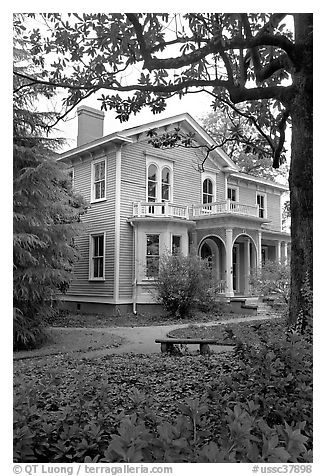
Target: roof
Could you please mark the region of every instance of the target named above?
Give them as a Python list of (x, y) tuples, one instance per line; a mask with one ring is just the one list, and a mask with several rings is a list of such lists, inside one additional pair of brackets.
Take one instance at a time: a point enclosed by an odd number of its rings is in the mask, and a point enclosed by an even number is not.
[[(65, 152), (61, 154), (58, 160), (62, 160), (88, 152), (90, 152), (97, 148), (110, 143), (132, 143), (133, 141), (132, 136), (136, 136), (148, 130), (175, 124), (180, 124), (182, 123), (185, 129), (196, 134), (198, 140), (209, 146), (216, 146), (215, 142), (203, 128), (194, 120), (190, 114), (185, 113), (154, 121), (130, 128), (124, 129), (110, 134)], [(238, 171), (239, 169), (226, 153), (221, 148), (217, 147), (210, 154), (220, 158), (229, 171)]]
[(288, 191), (289, 188), (285, 185), (264, 178), (260, 178), (249, 174), (238, 172), (236, 173), (231, 173), (230, 176), (236, 178), (242, 179), (244, 180), (266, 185), (283, 191)]

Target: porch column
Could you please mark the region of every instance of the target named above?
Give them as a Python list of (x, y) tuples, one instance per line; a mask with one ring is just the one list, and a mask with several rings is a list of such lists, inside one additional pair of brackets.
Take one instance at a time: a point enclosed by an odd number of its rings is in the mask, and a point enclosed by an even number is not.
[(262, 265), (261, 248), (262, 244), (261, 242), (261, 238), (262, 236), (261, 231), (258, 231), (258, 241), (257, 246), (258, 244), (257, 263), (257, 269), (260, 269)]
[(276, 262), (280, 263), (281, 259), (281, 242), (279, 241), (277, 241), (276, 246)]
[(287, 242), (282, 242), (282, 246), (283, 250), (282, 257), (284, 261), (285, 265), (287, 262), (288, 257), (287, 253), (288, 249), (287, 244)]
[(245, 239), (244, 246), (244, 294), (247, 295), (249, 294), (249, 290), (250, 286), (249, 287), (250, 271), (250, 242), (249, 238)]
[(226, 228), (226, 290), (225, 295), (228, 297), (232, 297), (234, 296), (233, 285), (233, 260), (232, 251), (233, 245), (232, 247), (233, 235), (233, 230), (232, 228), (228, 228), (227, 230)]

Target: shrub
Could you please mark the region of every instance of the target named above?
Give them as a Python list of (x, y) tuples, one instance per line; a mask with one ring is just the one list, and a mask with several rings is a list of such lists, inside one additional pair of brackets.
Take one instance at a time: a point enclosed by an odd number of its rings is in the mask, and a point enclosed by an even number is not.
[(206, 261), (202, 260), (197, 256), (193, 254), (186, 256), (179, 254), (164, 254), (160, 261), (160, 267), (158, 277), (155, 283), (155, 288), (157, 292), (157, 302), (161, 304), (163, 308), (171, 314), (177, 317), (184, 317), (189, 314), (191, 308), (195, 306), (200, 306), (209, 305), (215, 298), (213, 290), (214, 288), (209, 267)]
[(289, 301), (290, 291), (290, 267), (288, 263), (267, 260), (262, 266), (261, 269), (255, 270), (251, 273), (250, 282), (252, 292), (261, 296), (266, 296), (275, 295), (282, 303), (287, 305)]

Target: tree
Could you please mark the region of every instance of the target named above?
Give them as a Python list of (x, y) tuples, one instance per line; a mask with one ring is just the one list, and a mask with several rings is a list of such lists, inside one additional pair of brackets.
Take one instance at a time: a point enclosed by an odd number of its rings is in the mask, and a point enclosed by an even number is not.
[(201, 119), (202, 126), (206, 131), (215, 141), (232, 159), (238, 166), (241, 172), (274, 181), (281, 177), (285, 178), (288, 174), (288, 168), (285, 160), (278, 169), (272, 168), (272, 148), (267, 148), (263, 138), (247, 117), (242, 115), (240, 106), (237, 112), (227, 106), (221, 110), (211, 111)]
[[(80, 216), (85, 210), (83, 199), (74, 193), (66, 171), (55, 160), (54, 151), (60, 144), (61, 140), (48, 138), (46, 132), (49, 124), (55, 117), (55, 113), (41, 113), (33, 110), (33, 106), (45, 90), (43, 85), (24, 87), (25, 80), (15, 77), (14, 82), (15, 90), (13, 106), (13, 145), (14, 156), (13, 165), (13, 209), (14, 213), (13, 226), (13, 253), (14, 275), (13, 297), (14, 315), (14, 349), (33, 347), (42, 340), (44, 322), (52, 313), (59, 294), (65, 291), (71, 278), (72, 268), (77, 256), (77, 251), (73, 240), (77, 233)], [(26, 60), (24, 52), (16, 49), (16, 68)]]
[[(155, 114), (163, 111), (169, 98), (203, 91), (212, 96), (214, 109), (227, 106), (236, 110), (241, 102), (247, 116), (260, 133), (265, 145), (271, 148), (274, 168), (280, 166), (284, 152), (285, 128), (291, 121), (292, 131), (291, 159), (289, 177), (292, 243), (290, 321), (295, 322), (303, 303), (300, 291), (306, 273), (312, 285), (312, 96), (313, 71), (312, 60), (313, 36), (313, 15), (306, 13), (293, 14), (294, 35), (286, 28), (285, 13), (261, 14), (220, 14), (216, 13), (164, 14), (73, 14), (66, 16), (59, 14), (44, 14), (43, 18), (47, 27), (46, 31), (35, 28), (24, 36), (30, 42), (34, 62), (42, 67), (42, 75), (23, 75), (30, 84), (37, 82), (48, 86), (64, 88), (66, 92), (64, 115), (90, 94), (101, 91), (102, 108), (114, 109), (120, 121), (126, 121), (132, 113), (137, 113), (147, 105)], [(50, 66), (49, 59), (55, 58)]]

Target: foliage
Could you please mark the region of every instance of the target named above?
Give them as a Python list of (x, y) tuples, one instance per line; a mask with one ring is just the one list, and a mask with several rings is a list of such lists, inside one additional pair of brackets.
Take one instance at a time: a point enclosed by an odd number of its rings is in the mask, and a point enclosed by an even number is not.
[[(288, 168), (284, 157), (282, 166), (278, 169), (273, 169), (270, 155), (272, 151), (267, 149), (265, 144), (259, 133), (252, 123), (251, 119), (244, 115), (239, 114), (229, 107), (225, 106), (223, 110), (219, 109), (209, 112), (200, 119), (203, 127), (214, 140), (232, 159), (239, 168), (241, 172), (274, 181), (281, 177), (286, 177), (288, 173)], [(239, 113), (244, 108), (238, 107)]]
[(72, 267), (77, 257), (77, 251), (73, 241), (77, 231), (77, 225), (85, 208), (83, 199), (74, 194), (66, 171), (56, 162), (52, 152), (61, 142), (47, 137), (46, 131), (55, 114), (37, 112), (32, 108), (42, 94), (42, 90), (35, 86), (19, 90), (22, 80), (16, 80), (16, 92), (14, 96), (14, 131), (13, 135), (14, 145), (13, 180), (14, 241), (13, 245), (14, 259), (14, 348), (25, 348), (35, 346), (42, 336), (42, 325), (48, 316), (54, 312), (54, 304), (57, 298), (58, 291), (64, 292), (71, 278)]
[[(204, 90), (213, 96), (213, 109), (229, 107), (239, 102), (257, 100), (252, 109), (248, 103), (241, 113), (247, 114), (251, 125), (258, 128), (261, 137), (256, 144), (264, 152), (270, 146), (278, 164), (282, 161), (283, 133), (290, 114), (284, 109), (293, 93), (290, 86), (282, 88), (278, 85), (291, 75), (291, 67), (298, 59), (294, 54), (293, 34), (284, 21), (286, 14), (242, 14), (194, 13), (182, 14), (84, 14), (43, 14), (37, 16), (37, 21), (46, 23), (46, 34), (39, 27), (26, 29), (23, 20), (16, 19), (16, 27), (21, 28), (23, 38), (29, 42), (35, 64), (43, 68), (43, 74), (35, 79), (49, 85), (67, 88), (66, 106), (72, 107), (85, 97), (100, 90), (108, 90), (111, 94), (101, 94), (102, 108), (115, 110), (120, 121), (127, 121), (132, 113), (137, 114), (143, 107), (149, 107), (155, 115), (166, 108), (167, 100), (177, 94), (181, 97), (185, 94)], [(175, 26), (175, 34), (171, 34), (168, 25), (172, 22)], [(55, 59), (51, 64), (47, 58), (50, 53), (55, 54)], [(131, 84), (125, 84), (124, 77), (131, 77)], [(124, 92), (133, 92), (132, 96), (125, 96)], [(254, 80), (256, 88), (248, 84)], [(175, 45), (172, 56), (171, 45)], [(254, 108), (260, 111), (254, 115)]]
[(306, 274), (301, 291), (303, 298), (303, 305), (297, 317), (297, 321), (293, 326), (293, 330), (300, 334), (305, 333), (308, 339), (312, 342), (313, 336), (313, 291), (311, 287), (310, 280), (308, 274)]
[(215, 354), (209, 356), (189, 355), (178, 357), (158, 355), (127, 355), (88, 360), (75, 360), (55, 357), (48, 361), (24, 361), (15, 363), (14, 459), (18, 462), (188, 462), (268, 462), (301, 463), (311, 461), (312, 433), (312, 360), (311, 345), (304, 338), (296, 336), (286, 337), (280, 326), (273, 334), (261, 328), (254, 329), (255, 345), (238, 342), (234, 354)]
[(290, 201), (288, 200), (286, 200), (283, 205), (282, 214), (282, 230), (285, 230), (289, 228), (290, 220), (291, 216), (290, 209)]
[(284, 317), (280, 318), (264, 319), (258, 318), (253, 320), (238, 322), (226, 322), (211, 326), (199, 325), (190, 325), (186, 327), (175, 329), (169, 332), (168, 337), (185, 338), (196, 338), (203, 339), (208, 338), (215, 339), (219, 342), (224, 342), (227, 344), (235, 344), (238, 340), (249, 346), (255, 346), (257, 339), (257, 331), (258, 329), (264, 332), (264, 334), (268, 340), (273, 340), (273, 335), (282, 335), (286, 326), (286, 322)]
[(207, 306), (215, 301), (214, 290), (215, 289), (208, 263), (196, 255), (191, 253), (187, 257), (180, 253), (172, 254), (167, 253), (161, 257), (160, 264), (159, 273), (154, 285), (157, 296), (157, 302), (162, 305), (165, 310), (174, 316), (182, 318), (188, 315), (195, 305), (200, 306)]
[(251, 285), (253, 294), (265, 297), (273, 296), (277, 297), (280, 302), (287, 305), (289, 301), (290, 291), (290, 265), (283, 261), (281, 262), (266, 260), (266, 262), (262, 265), (260, 269), (255, 270), (251, 273), (250, 280), (250, 285)]

